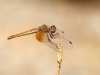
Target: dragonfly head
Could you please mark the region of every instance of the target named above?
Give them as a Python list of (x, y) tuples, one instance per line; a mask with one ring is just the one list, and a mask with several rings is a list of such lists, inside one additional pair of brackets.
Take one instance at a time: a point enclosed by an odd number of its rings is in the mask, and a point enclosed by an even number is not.
[(57, 28), (53, 25), (50, 27), (50, 32), (53, 33), (55, 33)]

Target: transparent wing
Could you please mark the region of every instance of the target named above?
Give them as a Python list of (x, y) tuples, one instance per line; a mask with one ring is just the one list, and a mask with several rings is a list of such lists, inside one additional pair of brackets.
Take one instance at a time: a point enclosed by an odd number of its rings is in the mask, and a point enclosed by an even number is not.
[(58, 29), (59, 33), (58, 37), (60, 41), (60, 45), (63, 46), (64, 49), (72, 49), (73, 47), (72, 42), (65, 38), (65, 35), (63, 31), (59, 30)]
[[(60, 42), (60, 46), (63, 46), (64, 49), (72, 49), (73, 47), (72, 42), (65, 38), (64, 36), (64, 32), (60, 30), (56, 32), (60, 34), (59, 35), (58, 38)], [(57, 46), (57, 37), (53, 39), (49, 37), (51, 36), (48, 34), (46, 34), (44, 39), (43, 43), (54, 50), (58, 52), (59, 50), (59, 48)]]
[(72, 42), (67, 39), (64, 37), (60, 35), (59, 34), (60, 45), (63, 46), (64, 49), (72, 49), (73, 47)]
[(44, 39), (42, 43), (43, 43), (57, 52), (58, 52), (58, 48), (55, 42), (51, 41), (53, 40), (51, 39), (49, 34), (48, 33), (46, 34), (45, 35)]

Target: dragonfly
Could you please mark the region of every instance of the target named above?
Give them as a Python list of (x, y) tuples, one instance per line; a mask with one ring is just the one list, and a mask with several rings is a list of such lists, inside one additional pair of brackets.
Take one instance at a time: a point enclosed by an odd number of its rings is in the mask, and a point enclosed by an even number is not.
[[(7, 38), (8, 40), (18, 37), (32, 34), (35, 34), (35, 36), (38, 41), (43, 43), (54, 50), (58, 52), (59, 52), (59, 46), (63, 47), (65, 49), (72, 49), (73, 47), (72, 42), (65, 38), (65, 36), (64, 31), (58, 29), (55, 25), (50, 25), (52, 26), (44, 24), (40, 26), (39, 27), (28, 30), (17, 34), (12, 35)], [(58, 43), (57, 38), (59, 41), (59, 45), (58, 47)]]

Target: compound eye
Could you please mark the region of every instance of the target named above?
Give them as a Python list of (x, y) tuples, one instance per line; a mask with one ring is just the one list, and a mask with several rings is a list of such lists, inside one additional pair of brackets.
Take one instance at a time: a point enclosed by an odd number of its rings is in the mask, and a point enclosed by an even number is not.
[(51, 28), (55, 28), (56, 29), (55, 25), (52, 25)]
[(51, 33), (52, 33), (56, 32), (56, 28), (53, 24), (51, 27)]

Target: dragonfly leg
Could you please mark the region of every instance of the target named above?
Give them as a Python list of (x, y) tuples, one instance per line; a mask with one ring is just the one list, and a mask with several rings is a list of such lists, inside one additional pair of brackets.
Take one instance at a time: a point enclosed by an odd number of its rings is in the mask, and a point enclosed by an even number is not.
[[(57, 45), (57, 44), (54, 43), (51, 39), (49, 35), (50, 34), (47, 34), (48, 40), (51, 44), (53, 44), (58, 50), (59, 48)], [(57, 50), (56, 50), (57, 52), (59, 51)]]

